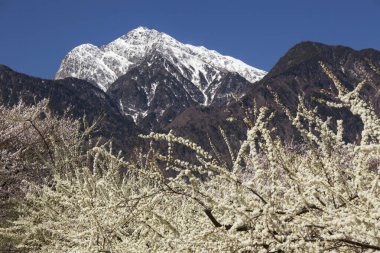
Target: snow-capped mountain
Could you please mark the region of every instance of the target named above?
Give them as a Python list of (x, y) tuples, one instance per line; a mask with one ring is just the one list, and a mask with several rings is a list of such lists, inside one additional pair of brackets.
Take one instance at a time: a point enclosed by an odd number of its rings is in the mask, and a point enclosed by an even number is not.
[(219, 78), (223, 72), (236, 72), (247, 80), (252, 83), (257, 81), (263, 78), (266, 72), (250, 66), (241, 61), (229, 56), (224, 56), (213, 50), (182, 43), (164, 33), (151, 29), (139, 27), (106, 45), (100, 47), (90, 44), (84, 44), (74, 48), (63, 60), (59, 69), (54, 79), (60, 79), (68, 77), (74, 77), (86, 80), (97, 85), (104, 90), (107, 90), (112, 83), (119, 77), (125, 74), (134, 66), (140, 63), (154, 52), (158, 52), (167, 60), (176, 66), (181, 74), (190, 81), (204, 94), (205, 100), (207, 100), (206, 90), (209, 89), (209, 85)]

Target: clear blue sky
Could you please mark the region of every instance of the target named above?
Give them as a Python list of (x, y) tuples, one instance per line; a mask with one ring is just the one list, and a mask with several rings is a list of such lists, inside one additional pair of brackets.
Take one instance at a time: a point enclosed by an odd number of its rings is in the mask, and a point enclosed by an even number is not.
[(47, 78), (53, 77), (63, 57), (74, 47), (83, 43), (91, 43), (99, 46), (105, 44), (139, 26), (144, 26), (164, 32), (183, 42), (207, 47), (242, 60), (251, 65), (268, 71), (288, 49), (298, 42), (308, 40), (331, 44), (343, 44), (357, 49), (370, 48), (380, 49), (380, 0), (372, 0), (229, 0), (102, 0), (0, 0), (0, 64), (5, 64), (18, 71), (32, 75)]

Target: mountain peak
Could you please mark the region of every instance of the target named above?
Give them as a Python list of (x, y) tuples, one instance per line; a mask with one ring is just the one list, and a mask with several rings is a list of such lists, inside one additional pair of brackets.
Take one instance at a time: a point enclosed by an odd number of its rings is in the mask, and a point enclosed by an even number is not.
[(277, 75), (286, 71), (296, 68), (300, 65), (319, 65), (318, 61), (329, 62), (335, 59), (339, 59), (343, 60), (350, 54), (354, 54), (358, 52), (350, 48), (345, 46), (337, 45), (329, 45), (317, 42), (309, 41), (302, 41), (294, 46), (288, 50), (284, 56), (279, 59), (268, 75), (269, 76)]
[(144, 26), (140, 26), (128, 32), (126, 35), (131, 34), (135, 34), (140, 33), (138, 34), (143, 34), (162, 33), (154, 29), (152, 29)]
[(165, 34), (160, 32), (157, 31), (157, 30), (146, 28), (148, 27), (142, 27), (142, 26), (128, 32), (128, 33), (118, 38), (127, 41), (138, 41), (140, 44), (141, 42), (148, 43), (156, 40), (163, 35)]
[(193, 83), (198, 87), (205, 86), (200, 83), (205, 78), (209, 85), (217, 77), (219, 72), (236, 72), (252, 83), (261, 79), (266, 73), (266, 72), (247, 65), (241, 61), (229, 56), (224, 56), (213, 50), (200, 46), (195, 46), (181, 43), (172, 37), (156, 30), (143, 27), (138, 27), (106, 45), (99, 47), (89, 44), (84, 44), (77, 47), (70, 51), (63, 61), (55, 77), (57, 79), (69, 77), (74, 77), (86, 80), (97, 85), (104, 90), (119, 77), (127, 73), (130, 68), (136, 66), (152, 53), (159, 53), (165, 58), (176, 65), (183, 76)]
[(127, 34), (140, 33), (161, 33), (157, 31), (158, 30), (152, 29), (144, 26), (140, 26), (128, 32)]
[(129, 33), (138, 32), (147, 32), (156, 31), (156, 30), (148, 28), (149, 27), (142, 26), (140, 26), (130, 31)]

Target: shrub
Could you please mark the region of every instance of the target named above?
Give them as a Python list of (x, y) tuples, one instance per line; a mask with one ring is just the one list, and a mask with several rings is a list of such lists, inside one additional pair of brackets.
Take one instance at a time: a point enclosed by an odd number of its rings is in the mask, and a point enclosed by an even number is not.
[[(8, 226), (10, 221), (16, 218), (18, 214), (14, 207), (17, 203), (21, 201), (24, 195), (23, 188), (23, 181), (34, 182), (38, 184), (49, 183), (49, 177), (51, 170), (65, 170), (64, 165), (67, 164), (74, 165), (73, 159), (69, 162), (63, 162), (63, 160), (69, 161), (75, 154), (74, 150), (78, 150), (78, 146), (80, 142), (79, 122), (64, 118), (59, 119), (53, 116), (47, 108), (47, 101), (45, 100), (33, 106), (27, 106), (22, 102), (11, 108), (0, 106), (0, 205), (1, 211), (0, 215), (1, 227)], [(5, 238), (6, 234), (0, 237), (0, 249), (8, 248), (9, 240)]]

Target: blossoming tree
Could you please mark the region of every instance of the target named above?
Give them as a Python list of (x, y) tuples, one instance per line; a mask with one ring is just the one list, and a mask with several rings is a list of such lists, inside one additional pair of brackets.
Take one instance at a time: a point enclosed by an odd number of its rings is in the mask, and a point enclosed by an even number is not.
[[(125, 161), (121, 155), (116, 155), (110, 146), (97, 146), (86, 153), (82, 163), (75, 163), (75, 170), (55, 169), (50, 184), (40, 185), (30, 183), (25, 201), (20, 207), (21, 216), (12, 226), (1, 230), (5, 234), (20, 241), (18, 247), (41, 252), (323, 252), (374, 252), (380, 250), (380, 193), (379, 184), (380, 120), (369, 104), (360, 99), (359, 92), (364, 83), (360, 83), (354, 91), (348, 91), (322, 62), (322, 69), (333, 81), (338, 91), (338, 98), (342, 103), (328, 103), (332, 106), (345, 106), (362, 119), (364, 127), (360, 144), (343, 142), (343, 121), (338, 121), (333, 128), (330, 120), (323, 120), (305, 105), (300, 97), (297, 114), (292, 114), (287, 108), (283, 108), (292, 123), (302, 133), (304, 144), (289, 148), (273, 135), (268, 123), (274, 115), (265, 108), (255, 108), (255, 121), (239, 151), (235, 154), (231, 151), (234, 164), (230, 167), (215, 158), (214, 154), (183, 138), (174, 135), (154, 133), (140, 137), (150, 140), (167, 142), (167, 153), (157, 153), (152, 150), (147, 155), (141, 155), (135, 162)], [(195, 161), (184, 161), (174, 152), (179, 144), (194, 152)], [(163, 176), (163, 170), (175, 171), (174, 176), (167, 178)], [(128, 172), (120, 175), (121, 170)]]

